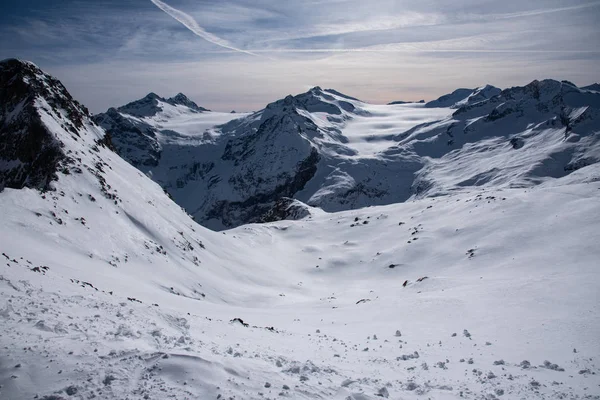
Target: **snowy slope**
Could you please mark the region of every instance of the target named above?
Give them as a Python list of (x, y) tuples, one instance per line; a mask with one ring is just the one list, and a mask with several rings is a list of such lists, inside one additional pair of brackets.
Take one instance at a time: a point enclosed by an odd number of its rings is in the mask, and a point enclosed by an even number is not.
[[(467, 398), (586, 399), (600, 397), (600, 321), (598, 305), (600, 218), (600, 170), (596, 164), (585, 166), (564, 177), (545, 181), (535, 188), (475, 190), (397, 204), (329, 214), (292, 200), (277, 205), (285, 217), (301, 220), (243, 226), (217, 234), (196, 224), (153, 182), (110, 150), (103, 130), (92, 122), (84, 108), (72, 100), (62, 85), (31, 64), (2, 61), (2, 127), (14, 122), (17, 130), (4, 129), (2, 172), (18, 170), (0, 196), (0, 399), (226, 398), (369, 399)], [(36, 143), (58, 143), (57, 164), (40, 175), (51, 179), (12, 180), (38, 168), (21, 160), (17, 145), (25, 134), (34, 132)], [(386, 110), (368, 106), (360, 111), (362, 118)], [(396, 106), (398, 114), (419, 110)], [(244, 154), (243, 144), (230, 150)]]
[[(177, 264), (172, 256), (148, 260), (136, 254), (116, 268), (67, 246), (51, 235), (60, 232), (49, 225), (34, 230), (35, 215), (2, 197), (2, 208), (22, 218), (2, 218), (2, 252), (15, 261), (6, 260), (0, 284), (3, 325), (0, 377), (3, 398), (14, 399), (48, 395), (112, 398), (139, 397), (158, 398), (223, 398), (375, 399), (378, 393), (393, 399), (428, 398), (595, 398), (600, 392), (597, 298), (600, 214), (597, 183), (555, 188), (476, 193), (333, 214), (318, 214), (309, 220), (245, 226), (205, 240), (206, 249), (197, 277)], [(220, 281), (207, 279), (208, 271), (235, 265), (235, 273), (223, 273)], [(79, 242), (85, 250), (97, 248), (96, 242)], [(212, 251), (229, 259), (222, 265)], [(206, 298), (193, 293), (190, 286), (206, 294)], [(48, 266), (48, 271), (36, 272), (36, 266)]]
[(420, 127), (408, 132), (408, 137), (402, 142), (427, 156), (424, 167), (417, 173), (414, 185), (417, 197), (441, 195), (456, 191), (467, 190), (474, 186), (491, 188), (530, 187), (549, 180), (565, 176), (584, 166), (600, 162), (600, 97), (597, 93), (583, 91), (566, 82), (546, 80), (533, 82), (527, 86), (507, 89), (486, 101), (460, 107), (452, 116), (434, 126)]
[[(474, 89), (460, 89), (433, 102), (422, 104), (371, 105), (329, 89), (314, 88), (305, 93), (271, 103), (264, 110), (248, 115), (225, 114), (228, 123), (210, 128), (209, 113), (194, 114), (193, 118), (170, 110), (169, 105), (162, 106), (165, 111), (141, 120), (125, 112), (127, 107), (96, 116), (96, 120), (111, 133), (121, 154), (166, 189), (198, 222), (212, 229), (221, 229), (259, 220), (283, 197), (294, 198), (307, 204), (330, 212), (405, 201), (413, 197), (436, 196), (481, 186), (500, 188), (528, 187), (566, 175), (583, 166), (596, 163), (600, 155), (598, 144), (600, 126), (598, 122), (600, 96), (597, 92), (580, 89), (569, 83), (547, 80), (502, 91), (489, 85)], [(201, 118), (208, 123), (192, 135), (186, 128), (187, 121)]]

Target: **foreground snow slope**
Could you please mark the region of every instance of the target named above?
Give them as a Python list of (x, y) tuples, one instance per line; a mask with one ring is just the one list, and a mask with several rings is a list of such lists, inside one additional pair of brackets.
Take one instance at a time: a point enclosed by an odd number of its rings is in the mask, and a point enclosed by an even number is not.
[[(128, 252), (128, 261), (112, 267), (105, 259), (87, 257), (103, 246), (93, 237), (83, 238), (79, 224), (51, 225), (33, 213), (43, 208), (36, 193), (9, 190), (1, 195), (1, 251), (7, 255), (0, 279), (2, 331), (0, 382), (3, 398), (12, 399), (77, 392), (77, 396), (108, 398), (142, 397), (155, 398), (276, 398), (281, 393), (288, 398), (323, 399), (372, 399), (380, 391), (392, 398), (519, 398), (597, 398), (600, 393), (600, 319), (598, 311), (600, 216), (599, 181), (554, 187), (475, 193), (332, 214), (315, 212), (309, 220), (245, 226), (218, 235), (205, 233), (201, 264), (195, 268), (182, 266), (170, 250), (166, 257)], [(132, 226), (118, 238), (141, 234)], [(249, 327), (230, 321), (240, 317)], [(95, 232), (96, 221), (88, 223)]]
[[(0, 198), (0, 399), (226, 398), (373, 399), (379, 396), (395, 399), (522, 398), (600, 399), (600, 318), (598, 314), (600, 215), (600, 171), (596, 163), (533, 188), (472, 190), (435, 198), (331, 214), (293, 202), (305, 219), (246, 226), (218, 233), (199, 226), (165, 195), (161, 188), (110, 150), (102, 130), (90, 120), (86, 110), (69, 98), (64, 87), (32, 65), (11, 60), (0, 64), (0, 76), (29, 83), (20, 90), (3, 90), (2, 126), (19, 127), (3, 131), (6, 139), (1, 165), (5, 187)], [(39, 143), (48, 143), (57, 162), (33, 179), (20, 179), (36, 169), (16, 149), (34, 122)]]

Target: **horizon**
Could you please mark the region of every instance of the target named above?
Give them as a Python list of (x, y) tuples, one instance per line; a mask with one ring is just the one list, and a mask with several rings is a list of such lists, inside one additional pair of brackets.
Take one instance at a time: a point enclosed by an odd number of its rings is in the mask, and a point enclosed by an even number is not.
[(503, 2), (466, 0), (445, 4), (435, 1), (424, 4), (401, 0), (381, 0), (375, 7), (355, 0), (308, 0), (293, 4), (264, 0), (252, 3), (246, 0), (232, 0), (219, 2), (180, 0), (136, 0), (125, 4), (112, 0), (97, 1), (92, 4), (71, 0), (34, 1), (25, 7), (14, 1), (8, 3), (0, 20), (0, 59), (17, 58), (31, 61), (57, 78), (95, 114), (131, 102), (153, 92), (167, 98), (181, 92), (201, 106), (216, 111), (253, 111), (287, 95), (301, 93), (315, 86), (330, 88), (373, 104), (384, 104), (394, 101), (432, 100), (461, 87), (474, 88), (489, 84), (502, 88), (525, 85), (536, 79), (568, 80), (581, 87), (600, 81), (596, 66), (600, 56), (600, 31), (596, 26), (600, 10), (600, 1), (535, 0), (526, 3), (513, 0)]

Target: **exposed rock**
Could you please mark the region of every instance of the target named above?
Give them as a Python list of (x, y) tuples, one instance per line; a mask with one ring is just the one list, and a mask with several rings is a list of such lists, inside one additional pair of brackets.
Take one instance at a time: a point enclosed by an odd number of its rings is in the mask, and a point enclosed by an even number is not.
[[(51, 189), (51, 182), (59, 179), (59, 173), (81, 172), (82, 168), (81, 161), (72, 155), (67, 155), (63, 150), (64, 142), (47, 128), (46, 123), (58, 123), (65, 132), (73, 141), (90, 140), (98, 145), (110, 145), (110, 138), (103, 138), (103, 132), (98, 131), (98, 136), (86, 139), (82, 137), (87, 131), (83, 127), (92, 124), (88, 110), (74, 99), (58, 80), (44, 73), (34, 64), (14, 59), (8, 59), (0, 62), (0, 191), (5, 187), (19, 189), (25, 187), (47, 190)], [(43, 121), (40, 109), (45, 115), (52, 116), (52, 121)]]
[(260, 218), (260, 222), (271, 222), (285, 220), (299, 220), (311, 215), (310, 207), (299, 201), (287, 197), (283, 197), (275, 202), (274, 206), (265, 214)]

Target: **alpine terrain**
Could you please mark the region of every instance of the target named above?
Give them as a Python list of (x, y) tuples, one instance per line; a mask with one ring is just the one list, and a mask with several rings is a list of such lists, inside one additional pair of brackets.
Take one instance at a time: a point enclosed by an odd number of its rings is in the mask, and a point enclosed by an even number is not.
[(579, 88), (568, 82), (545, 80), (504, 90), (489, 85), (475, 89), (459, 89), (432, 102), (381, 106), (368, 104), (330, 89), (314, 88), (305, 93), (271, 103), (265, 109), (248, 115), (211, 113), (185, 102), (166, 100), (152, 94), (143, 99), (94, 117), (95, 121), (110, 134), (119, 154), (158, 183), (201, 224), (212, 229), (222, 229), (260, 221), (281, 197), (294, 198), (310, 206), (333, 212), (486, 188), (518, 188), (529, 187), (560, 177), (600, 160), (599, 123), (600, 95), (595, 91)]
[(220, 113), (207, 110), (181, 94), (168, 98), (152, 93), (142, 99), (94, 116), (58, 81), (31, 63), (10, 58), (0, 62), (0, 399), (6, 399), (418, 399), (600, 399), (600, 262), (600, 90), (553, 80), (534, 81), (522, 87), (461, 89), (431, 102), (375, 105), (320, 87), (274, 102), (254, 113)]

